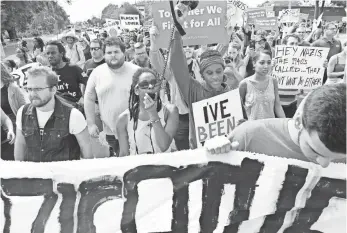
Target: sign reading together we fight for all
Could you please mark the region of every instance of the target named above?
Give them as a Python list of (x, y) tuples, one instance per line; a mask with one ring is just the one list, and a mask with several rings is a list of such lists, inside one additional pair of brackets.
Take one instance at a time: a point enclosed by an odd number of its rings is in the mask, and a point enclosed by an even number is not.
[[(226, 28), (226, 21), (227, 1), (199, 1), (198, 5), (195, 9), (190, 11), (182, 24), (183, 29), (185, 29), (186, 35), (182, 37), (183, 43), (184, 46), (191, 45), (202, 45), (218, 43), (222, 43), (224, 44), (228, 42), (227, 37), (228, 39)], [(170, 8), (169, 1), (153, 1), (152, 7), (153, 21), (155, 22), (155, 26), (158, 28), (159, 34), (156, 41), (159, 48), (168, 48), (171, 32), (174, 25)], [(177, 4), (175, 0), (173, 4)]]

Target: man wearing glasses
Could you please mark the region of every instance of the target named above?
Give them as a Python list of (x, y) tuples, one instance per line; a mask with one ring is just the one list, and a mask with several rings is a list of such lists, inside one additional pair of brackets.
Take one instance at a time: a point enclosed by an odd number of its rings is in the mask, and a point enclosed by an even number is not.
[(18, 110), (16, 122), (17, 127), (14, 156), (15, 160), (37, 162), (44, 162), (78, 160), (82, 154), (82, 158), (92, 158), (89, 138), (86, 121), (80, 111), (64, 103), (55, 95), (57, 91), (58, 81), (58, 76), (49, 67), (39, 66), (30, 69), (27, 74), (28, 78), (26, 89), (31, 103), (23, 106)]
[(140, 66), (142, 68), (151, 68), (151, 65), (150, 60), (148, 54), (146, 50), (146, 46), (143, 43), (139, 42), (134, 45), (135, 55), (134, 53), (134, 58), (131, 62), (136, 65)]
[(84, 68), (84, 73), (89, 77), (92, 71), (98, 66), (105, 63), (104, 54), (102, 48), (102, 41), (99, 39), (95, 39), (91, 41), (90, 48), (92, 58), (86, 61)]
[(296, 30), (296, 34), (299, 36), (300, 40), (299, 46), (311, 46), (311, 44), (309, 42), (305, 41), (305, 38), (307, 34), (306, 29), (305, 27), (299, 26)]
[[(316, 41), (311, 44), (312, 47), (323, 47), (330, 48), (327, 58), (328, 62), (332, 56), (341, 52), (342, 52), (342, 48), (341, 41), (335, 39), (336, 34), (338, 29), (335, 23), (329, 22), (331, 23), (326, 23), (324, 32), (324, 36), (320, 39)], [(323, 85), (326, 81), (327, 79), (327, 71), (326, 69), (324, 74), (323, 81)]]

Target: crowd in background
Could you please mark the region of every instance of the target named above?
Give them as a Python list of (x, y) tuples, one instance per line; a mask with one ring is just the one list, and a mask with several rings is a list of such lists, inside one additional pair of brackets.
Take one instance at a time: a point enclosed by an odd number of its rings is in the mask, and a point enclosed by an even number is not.
[[(245, 122), (260, 122), (259, 120), (279, 118), (294, 118), (300, 104), (300, 95), (307, 96), (302, 90), (292, 90), (280, 89), (277, 80), (269, 75), (274, 65), (275, 45), (326, 47), (330, 48), (327, 60), (324, 65), (325, 71), (323, 81), (324, 85), (335, 84), (330, 87), (323, 87), (317, 89), (344, 87), (345, 93), (347, 46), (337, 38), (339, 32), (345, 30), (345, 25), (334, 22), (323, 22), (316, 26), (310, 22), (303, 21), (289, 27), (284, 25), (272, 31), (254, 30), (254, 24), (227, 28), (229, 44), (212, 44), (189, 46), (182, 46), (180, 33), (175, 32), (170, 53), (165, 49), (156, 47), (158, 31), (154, 23), (150, 30), (141, 29), (132, 31), (124, 30), (120, 33), (104, 31), (91, 40), (87, 33), (78, 30), (70, 31), (61, 40), (44, 42), (41, 38), (35, 38), (34, 51), (29, 51), (24, 40), (19, 42), (16, 54), (18, 61), (4, 60), (1, 66), (1, 81), (2, 159), (9, 160), (44, 162), (70, 160), (96, 157), (91, 153), (89, 140), (102, 137), (102, 131), (109, 146), (109, 157), (139, 154), (152, 154), (197, 148), (192, 103), (239, 88)], [(24, 87), (19, 87), (10, 73), (32, 62), (38, 63), (42, 66), (33, 66), (26, 75), (27, 81)], [(331, 153), (346, 154), (344, 141), (344, 152), (341, 140), (326, 139), (321, 140)], [(335, 117), (343, 118), (343, 113), (338, 112), (339, 116), (330, 116), (336, 130)], [(305, 150), (300, 146), (296, 154), (302, 153), (310, 159)], [(243, 150), (258, 152), (257, 149), (244, 147)], [(326, 141), (333, 141), (333, 146), (327, 145)], [(318, 121), (329, 121), (329, 119), (314, 119)], [(331, 160), (344, 158), (338, 155)], [(337, 107), (325, 106), (324, 110)], [(341, 136), (345, 138), (345, 129)]]

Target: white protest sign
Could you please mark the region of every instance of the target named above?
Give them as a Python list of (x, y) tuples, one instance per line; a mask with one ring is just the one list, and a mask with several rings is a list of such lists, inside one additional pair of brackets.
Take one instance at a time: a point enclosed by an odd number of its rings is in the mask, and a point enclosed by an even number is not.
[(208, 154), (204, 148), (195, 150), (187, 150), (169, 154), (143, 155), (115, 158), (95, 159), (76, 161), (44, 163), (9, 161), (1, 161), (2, 165), (0, 170), (1, 184), (0, 214), (1, 230), (6, 233), (103, 233), (166, 232), (189, 233), (206, 232), (221, 233), (225, 232), (244, 233), (294, 232), (298, 233), (309, 232), (346, 233), (346, 165), (333, 163), (324, 169), (313, 163), (252, 153), (235, 151), (217, 156)]
[(227, 17), (228, 25), (233, 27), (237, 25), (237, 26), (241, 26), (243, 25), (244, 17), (243, 15), (244, 13), (248, 8), (248, 6), (246, 4), (239, 0), (228, 0), (227, 3)]
[(23, 87), (26, 86), (27, 82), (27, 74), (28, 70), (35, 66), (41, 66), (41, 64), (37, 62), (35, 63), (30, 63), (19, 68), (11, 73), (12, 77), (13, 76), (17, 83), (19, 87)]
[(139, 15), (124, 14), (120, 14), (120, 20), (122, 29), (126, 29), (131, 30), (137, 29), (141, 27), (140, 22)]
[(216, 136), (220, 136), (229, 134), (236, 126), (237, 122), (243, 118), (243, 116), (240, 98), (239, 91), (240, 90), (236, 89), (220, 95), (207, 99), (194, 103), (193, 104), (193, 112), (195, 123), (195, 127), (198, 147), (202, 147), (205, 141), (212, 138)]
[(315, 47), (289, 46), (281, 46), (275, 46), (275, 65), (273, 68), (271, 75), (276, 78), (281, 89), (313, 89), (323, 85), (323, 77), (325, 69), (324, 70), (323, 64), (327, 57), (330, 48)]
[(142, 15), (144, 18), (145, 16), (145, 6), (143, 5), (137, 5), (136, 7)]
[(280, 23), (295, 23), (299, 21), (300, 19), (300, 9), (285, 9), (279, 12)]

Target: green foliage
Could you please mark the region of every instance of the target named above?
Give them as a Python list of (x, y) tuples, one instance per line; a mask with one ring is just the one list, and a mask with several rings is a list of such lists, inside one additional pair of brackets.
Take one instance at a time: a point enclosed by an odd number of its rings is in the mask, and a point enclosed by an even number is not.
[(8, 31), (11, 39), (15, 39), (17, 32), (26, 35), (32, 31), (32, 34), (43, 33), (52, 33), (55, 28), (61, 29), (65, 27), (65, 25), (69, 24), (69, 17), (66, 13), (64, 9), (55, 1), (1, 1), (1, 28), (2, 32)]

